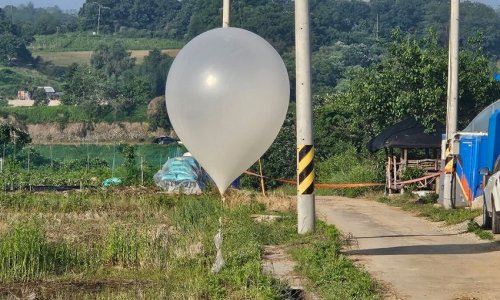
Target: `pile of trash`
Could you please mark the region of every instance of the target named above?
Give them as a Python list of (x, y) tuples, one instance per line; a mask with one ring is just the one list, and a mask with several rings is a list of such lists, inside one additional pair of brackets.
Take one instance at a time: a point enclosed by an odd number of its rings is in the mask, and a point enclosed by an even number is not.
[(155, 174), (153, 178), (156, 185), (169, 193), (181, 194), (201, 194), (205, 188), (208, 177), (199, 164), (192, 156), (183, 156), (179, 157), (171, 158), (163, 165), (162, 169)]

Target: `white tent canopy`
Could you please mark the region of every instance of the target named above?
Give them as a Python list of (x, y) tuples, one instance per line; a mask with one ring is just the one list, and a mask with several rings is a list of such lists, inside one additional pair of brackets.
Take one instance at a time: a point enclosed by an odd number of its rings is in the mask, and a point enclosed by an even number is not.
[(500, 109), (500, 100), (497, 100), (497, 101), (493, 103), (486, 108), (474, 118), (471, 122), (462, 132), (488, 132), (489, 119), (492, 114), (497, 110)]

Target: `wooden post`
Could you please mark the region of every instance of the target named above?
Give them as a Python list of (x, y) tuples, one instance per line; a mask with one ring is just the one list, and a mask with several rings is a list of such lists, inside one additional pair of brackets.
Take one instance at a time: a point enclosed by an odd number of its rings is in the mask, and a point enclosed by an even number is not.
[(259, 166), (260, 178), (261, 188), (263, 196), (266, 196), (265, 189), (263, 174), (262, 167), (261, 159), (259, 159)]
[(387, 159), (386, 166), (386, 190), (388, 190), (389, 194), (392, 194), (391, 189), (392, 189), (391, 178), (391, 161), (390, 157), (388, 153), (386, 153), (386, 161)]
[(408, 163), (408, 149), (404, 148), (406, 149), (402, 149), (403, 153), (403, 160), (402, 165), (401, 172), (403, 172), (407, 169)]
[(140, 159), (141, 177), (141, 184), (143, 187), (144, 183), (144, 171), (143, 162), (143, 158), (141, 155)]
[(27, 167), (27, 171), (29, 174), (30, 170), (30, 147), (28, 147), (28, 155), (27, 160), (28, 158)]
[(53, 155), (52, 148), (52, 144), (50, 144), (50, 153), (51, 167), (53, 170)]
[(398, 178), (398, 168), (397, 159), (396, 155), (393, 155), (392, 160), (393, 158), (393, 167), (394, 185), (394, 189), (396, 189), (398, 188), (397, 184)]

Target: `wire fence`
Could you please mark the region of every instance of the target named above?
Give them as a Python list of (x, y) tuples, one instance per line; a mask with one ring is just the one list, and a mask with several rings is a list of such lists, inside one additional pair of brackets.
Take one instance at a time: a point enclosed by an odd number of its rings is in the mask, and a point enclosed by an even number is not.
[[(100, 186), (103, 179), (118, 176), (125, 177), (130, 176), (127, 169), (130, 165), (130, 158), (125, 157), (125, 150), (127, 145), (119, 144), (80, 144), (76, 145), (49, 144), (45, 145), (29, 145), (20, 150), (15, 148), (1, 149), (0, 158), (0, 184), (4, 190), (12, 190), (27, 189), (32, 190), (38, 186)], [(147, 144), (138, 144), (133, 146), (135, 166), (138, 176), (138, 183), (152, 183), (152, 176), (171, 158), (181, 156), (187, 151), (182, 145), (174, 144), (169, 145)]]
[[(61, 144), (44, 144), (42, 145), (31, 145), (24, 147), (21, 151), (17, 151), (15, 154), (11, 153), (11, 158), (14, 154), (17, 160), (28, 169), (35, 167), (52, 166), (56, 163), (60, 163), (76, 161), (91, 161), (98, 159), (105, 161), (111, 167), (115, 167), (123, 164), (124, 160), (123, 150), (126, 145), (120, 144), (73, 144), (69, 145)], [(138, 164), (141, 158), (143, 163), (152, 166), (157, 166), (159, 168), (170, 158), (181, 156), (187, 151), (183, 146), (175, 144), (171, 145), (145, 144), (137, 144), (135, 153)]]

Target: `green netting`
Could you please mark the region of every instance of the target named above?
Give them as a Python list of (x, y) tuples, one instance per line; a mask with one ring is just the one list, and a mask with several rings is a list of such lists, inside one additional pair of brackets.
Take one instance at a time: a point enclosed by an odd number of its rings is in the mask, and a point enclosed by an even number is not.
[[(55, 144), (51, 145), (30, 145), (30, 147), (41, 155), (49, 160), (59, 161), (84, 160), (97, 158), (105, 160), (109, 166), (113, 166), (113, 160), (115, 166), (122, 165), (124, 158), (121, 152), (124, 145), (116, 144), (90, 144), (68, 145)], [(162, 165), (170, 158), (180, 156), (186, 151), (184, 147), (177, 145), (140, 144), (138, 144), (136, 154), (138, 158), (142, 157), (144, 163), (161, 168)], [(26, 156), (29, 150), (26, 147), (19, 155)]]
[(170, 158), (181, 156), (187, 151), (182, 145), (174, 144), (169, 145), (147, 144), (136, 144), (134, 160), (137, 168), (130, 167), (130, 161), (126, 160), (123, 153), (126, 145), (114, 144), (87, 144), (71, 145), (54, 144), (50, 145), (29, 145), (20, 150), (12, 145), (4, 150), (0, 144), (0, 159), (5, 158), (4, 163), (0, 163), (0, 188), (5, 191), (43, 185), (64, 186), (79, 186), (98, 187), (105, 178), (120, 177), (125, 180), (125, 184), (134, 184), (149, 185), (153, 184), (153, 176), (163, 165)]
[[(122, 152), (124, 145), (118, 144), (63, 144), (41, 145), (29, 145), (20, 151), (15, 152), (17, 159), (21, 158), (21, 165), (28, 167), (28, 162), (33, 167), (49, 166), (54, 162), (66, 162), (78, 160), (89, 160), (100, 159), (106, 161), (110, 167), (117, 167), (123, 164), (124, 158)], [(152, 166), (156, 166), (160, 169), (167, 160), (172, 157), (182, 156), (186, 149), (181, 145), (136, 144), (136, 150), (137, 163), (139, 166), (142, 157), (142, 163)], [(13, 156), (12, 148), (9, 156)]]

